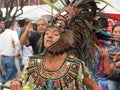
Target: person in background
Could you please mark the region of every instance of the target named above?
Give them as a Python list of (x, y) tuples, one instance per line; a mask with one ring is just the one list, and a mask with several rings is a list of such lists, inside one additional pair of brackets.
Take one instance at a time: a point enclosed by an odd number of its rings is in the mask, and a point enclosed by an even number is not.
[(106, 18), (100, 17), (98, 20), (98, 27), (105, 32), (108, 32), (109, 33), (107, 29), (108, 29), (108, 22)]
[[(102, 30), (108, 34), (108, 35), (112, 35), (111, 34), (108, 30), (108, 24), (109, 26), (107, 19), (103, 17), (101, 17), (97, 20), (98, 24), (98, 28)], [(111, 42), (108, 41), (110, 40), (104, 40), (100, 39), (99, 41), (105, 45), (106, 45)], [(98, 36), (98, 38), (104, 38), (104, 36), (100, 36), (102, 35)]]
[(20, 28), (19, 32), (18, 33), (19, 39), (21, 36), (24, 32), (28, 24), (32, 22), (30, 19), (24, 18), (25, 19), (18, 20), (18, 24)]
[[(20, 41), (22, 45), (31, 46), (32, 46), (34, 55), (39, 53), (39, 41), (41, 40), (39, 40), (41, 36), (41, 35), (45, 30), (47, 27), (47, 19), (43, 18), (40, 18), (37, 22), (37, 31), (33, 30), (33, 26), (34, 25), (30, 24), (27, 26), (25, 31), (20, 38)], [(30, 32), (30, 36), (29, 34)]]
[(113, 70), (110, 66), (109, 56), (107, 51), (106, 51), (103, 43), (99, 42), (99, 40), (96, 40), (94, 43), (94, 50), (96, 63), (93, 65), (91, 66), (94, 66), (92, 71), (91, 70), (92, 75), (99, 87), (99, 90), (109, 90), (108, 86), (107, 75), (110, 75), (111, 74)]
[(5, 18), (1, 17), (0, 18), (0, 34), (4, 31), (5, 27), (4, 26)]
[(5, 31), (1, 34), (0, 35), (0, 53), (2, 60), (1, 58), (2, 67), (3, 69), (1, 70), (5, 70), (5, 73), (4, 74), (2, 73), (3, 74), (2, 77), (3, 80), (2, 81), (3, 84), (10, 80), (14, 79), (15, 77), (16, 79), (17, 73), (18, 75), (15, 65), (15, 61), (17, 57), (18, 59), (20, 49), (21, 47), (18, 36), (16, 32), (15, 30), (14, 32), (14, 22), (10, 20), (8, 21), (6, 21), (5, 24)]
[[(21, 67), (21, 72), (23, 69), (25, 64), (26, 64), (29, 57), (30, 56), (34, 55), (33, 54), (33, 51), (32, 46), (30, 46), (22, 45), (20, 53)], [(23, 33), (24, 33), (27, 26), (27, 24), (28, 26), (30, 22), (31, 23), (30, 19), (29, 21), (25, 19), (21, 19), (23, 20), (19, 20), (18, 23), (20, 27), (19, 39)]]
[[(107, 75), (110, 75), (111, 74), (113, 70), (110, 66), (109, 55), (107, 51), (105, 50), (105, 46), (102, 41), (104, 41), (104, 38), (102, 37), (102, 33), (105, 32), (99, 29), (97, 24), (98, 22), (97, 20), (91, 20), (92, 26), (96, 28), (93, 28), (93, 36), (92, 34), (93, 38), (92, 36), (93, 40), (92, 39), (93, 47), (93, 52), (95, 56), (94, 61), (95, 62), (90, 64), (90, 68), (92, 76), (98, 85), (99, 86), (99, 90), (109, 90), (108, 86)], [(107, 19), (103, 19), (102, 17), (102, 21), (101, 23), (99, 21), (99, 25), (100, 24), (99, 27), (101, 25), (101, 27), (105, 27), (104, 30), (106, 31), (108, 23), (106, 22), (103, 22), (104, 20), (106, 21)], [(103, 23), (107, 24), (105, 25), (103, 25)], [(103, 36), (105, 37), (104, 34)]]
[(43, 34), (42, 39), (42, 44), (46, 50), (45, 50), (44, 54), (32, 56), (29, 60), (29, 62), (24, 70), (21, 78), (18, 78), (11, 82), (11, 90), (20, 90), (23, 84), (23, 86), (31, 88), (33, 90), (37, 89), (38, 90), (56, 90), (60, 89), (67, 90), (83, 90), (83, 85), (86, 84), (90, 89), (91, 90), (99, 90), (97, 85), (92, 79), (88, 69), (83, 62), (74, 56), (74, 52), (73, 54), (71, 53), (73, 48), (74, 41), (72, 33), (72, 31), (69, 31), (62, 33), (59, 28), (52, 26), (53, 27), (49, 26)]
[(20, 19), (22, 20), (18, 20), (18, 22), (19, 30), (17, 32), (20, 39), (21, 34), (25, 29), (26, 20), (24, 19)]
[[(5, 19), (2, 17), (0, 17), (0, 35), (4, 30), (4, 23)], [(1, 69), (2, 66), (1, 61), (1, 55), (0, 58), (0, 82), (2, 82), (2, 73), (1, 75), (2, 71), (2, 67)]]
[[(111, 73), (108, 77), (108, 82), (109, 90), (120, 90), (120, 42), (113, 40), (112, 39), (110, 44), (107, 44), (106, 49), (108, 51), (110, 58), (111, 66), (114, 70), (113, 69), (113, 73)], [(120, 24), (115, 24), (112, 28), (112, 33), (116, 38), (120, 39)]]
[[(15, 22), (14, 29), (17, 33), (19, 38), (20, 38), (21, 35), (25, 28), (24, 24), (26, 24), (26, 20), (24, 19), (20, 20), (17, 21), (19, 22)], [(15, 62), (16, 67), (19, 75), (20, 71), (21, 73), (22, 64), (21, 66), (22, 62), (21, 57), (22, 46), (21, 44), (20, 54), (19, 52), (19, 57), (18, 58), (14, 58), (16, 59)]]

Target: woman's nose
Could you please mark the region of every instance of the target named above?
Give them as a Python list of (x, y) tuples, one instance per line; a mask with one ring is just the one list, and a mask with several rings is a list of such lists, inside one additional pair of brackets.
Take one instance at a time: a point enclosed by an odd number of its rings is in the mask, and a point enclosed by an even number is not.
[(49, 33), (48, 37), (51, 37), (49, 38), (53, 37), (53, 34), (52, 33)]

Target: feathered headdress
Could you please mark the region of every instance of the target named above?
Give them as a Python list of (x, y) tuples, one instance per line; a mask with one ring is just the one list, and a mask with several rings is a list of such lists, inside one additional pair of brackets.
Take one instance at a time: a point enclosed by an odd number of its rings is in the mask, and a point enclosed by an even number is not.
[[(94, 60), (93, 46), (92, 41), (92, 27), (91, 23), (94, 19), (96, 15), (96, 13), (102, 10), (98, 8), (96, 4), (95, 0), (58, 0), (54, 3), (53, 3), (48, 0), (43, 0), (52, 7), (58, 12), (52, 20), (52, 24), (60, 29), (62, 33), (66, 33), (70, 31), (72, 31), (74, 38), (74, 42), (73, 44), (74, 48), (74, 52), (76, 56), (85, 62), (89, 66), (88, 64), (93, 60)], [(61, 52), (61, 50), (65, 50), (66, 48), (62, 42), (62, 41), (52, 47), (49, 50), (54, 53), (56, 52), (54, 51)], [(69, 42), (70, 40), (70, 38), (66, 38), (66, 42)], [(70, 35), (68, 34), (66, 34), (65, 37), (70, 37)], [(58, 49), (56, 48), (60, 46), (61, 46), (60, 49)], [(59, 45), (60, 44), (62, 45)], [(57, 51), (58, 50), (60, 51)]]

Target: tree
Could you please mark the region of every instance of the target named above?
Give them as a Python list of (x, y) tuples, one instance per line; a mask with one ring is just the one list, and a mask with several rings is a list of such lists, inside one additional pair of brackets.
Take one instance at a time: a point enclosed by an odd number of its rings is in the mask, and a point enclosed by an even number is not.
[(17, 17), (22, 14), (23, 14), (23, 8), (26, 4), (27, 6), (28, 0), (0, 0), (0, 7), (4, 7), (6, 10), (5, 18), (8, 20), (8, 19), (12, 19), (13, 20), (17, 18), (15, 17)]

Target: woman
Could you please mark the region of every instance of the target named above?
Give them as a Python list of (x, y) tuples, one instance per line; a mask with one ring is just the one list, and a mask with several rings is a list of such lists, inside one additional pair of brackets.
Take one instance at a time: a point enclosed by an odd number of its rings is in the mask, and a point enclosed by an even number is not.
[[(93, 80), (87, 68), (82, 61), (78, 59), (75, 57), (74, 56), (72, 52), (73, 44), (74, 42), (72, 32), (69, 30), (65, 32), (63, 32), (59, 31), (59, 29), (55, 27), (49, 27), (51, 28), (47, 28), (47, 29), (43, 35), (43, 45), (45, 48), (45, 52), (43, 55), (39, 55), (31, 57), (28, 64), (24, 70), (23, 72), (22, 78), (16, 79), (15, 80), (11, 82), (11, 90), (20, 90), (20, 87), (28, 85), (26, 86), (28, 86), (34, 90), (83, 90), (83, 85), (86, 84), (90, 89), (91, 90), (99, 90), (97, 85)], [(19, 80), (22, 79), (22, 82)]]
[(102, 43), (98, 41), (96, 41), (98, 42), (93, 45), (95, 45), (94, 50), (94, 51), (96, 58), (96, 64), (94, 65), (94, 69), (92, 70), (92, 74), (94, 75), (92, 75), (98, 84), (100, 90), (109, 90), (108, 85), (107, 79), (107, 75), (108, 75), (112, 72), (112, 68), (110, 66), (109, 56), (107, 52), (104, 47), (103, 43)]
[[(113, 69), (113, 73), (110, 73), (112, 74), (108, 76), (108, 82), (109, 90), (120, 90), (120, 42), (113, 40), (111, 40), (111, 44), (108, 44), (106, 48), (109, 54), (110, 58), (111, 66)], [(112, 28), (112, 34), (118, 39), (120, 39), (120, 24), (115, 24)]]

